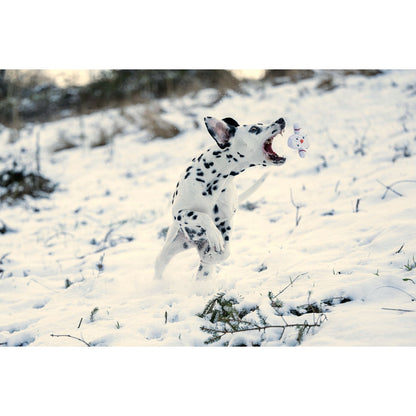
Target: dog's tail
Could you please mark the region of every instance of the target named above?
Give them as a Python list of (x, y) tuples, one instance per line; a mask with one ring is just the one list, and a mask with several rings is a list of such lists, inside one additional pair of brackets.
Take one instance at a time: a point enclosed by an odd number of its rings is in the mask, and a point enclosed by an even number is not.
[(243, 202), (246, 199), (258, 189), (263, 183), (266, 179), (270, 172), (265, 172), (267, 173), (263, 174), (261, 178), (257, 180), (254, 184), (240, 195), (239, 195), (238, 199), (239, 203)]

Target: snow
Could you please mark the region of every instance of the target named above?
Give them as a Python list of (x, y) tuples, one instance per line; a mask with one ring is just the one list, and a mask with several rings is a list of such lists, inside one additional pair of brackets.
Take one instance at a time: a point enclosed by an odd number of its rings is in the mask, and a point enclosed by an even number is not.
[[(342, 80), (339, 88), (325, 92), (316, 89), (317, 78), (289, 85), (260, 87), (255, 83), (246, 87), (245, 95), (229, 91), (219, 102), (213, 89), (180, 98), (159, 100), (163, 119), (179, 127), (180, 133), (175, 139), (150, 139), (140, 120), (147, 110), (143, 104), (25, 127), (16, 142), (10, 143), (11, 130), (0, 128), (0, 147), (4, 164), (15, 157), (35, 169), (36, 137), (40, 139), (42, 174), (59, 183), (58, 190), (45, 199), (27, 199), (15, 206), (1, 206), (0, 219), (15, 231), (0, 235), (1, 270), (0, 281), (0, 344), (8, 346), (84, 346), (78, 339), (67, 337), (50, 337), (64, 334), (83, 339), (93, 346), (203, 346), (207, 335), (199, 329), (204, 321), (196, 316), (219, 291), (234, 297), (242, 304), (262, 305), (271, 321), (278, 318), (268, 306), (267, 292), (277, 293), (298, 275), (303, 275), (278, 297), (287, 309), (333, 297), (350, 297), (352, 301), (328, 307), (326, 322), (303, 337), (302, 346), (416, 346), (416, 268), (408, 272), (403, 266), (416, 255), (416, 182), (400, 182), (394, 186), (400, 197), (384, 187), (398, 181), (416, 181), (416, 71), (389, 71), (372, 79), (353, 75)], [(241, 207), (236, 214), (230, 257), (218, 269), (218, 274), (209, 281), (195, 281), (193, 277), (198, 263), (196, 252), (184, 252), (173, 259), (162, 282), (152, 280), (154, 260), (164, 242), (159, 233), (170, 224), (170, 199), (179, 175), (193, 157), (213, 143), (203, 124), (203, 117), (208, 115), (219, 118), (231, 116), (243, 124), (273, 121), (282, 116), (287, 120), (286, 134), (277, 139), (277, 152), (288, 157), (283, 167), (251, 168), (236, 178), (240, 193), (252, 185), (267, 169), (271, 173), (266, 181), (249, 200), (257, 208), (250, 210)], [(295, 122), (299, 122), (311, 141), (306, 158), (302, 159), (285, 145)], [(280, 340), (280, 331), (268, 330), (263, 339), (263, 346), (297, 345), (289, 335)], [(255, 332), (233, 336), (229, 345), (250, 344), (260, 339)], [(103, 130), (113, 136), (106, 146), (93, 147)], [(65, 137), (78, 146), (59, 152), (53, 151)], [(291, 194), (299, 209), (300, 222), (296, 227), (296, 210), (291, 201)], [(411, 153), (405, 157), (404, 146)]]

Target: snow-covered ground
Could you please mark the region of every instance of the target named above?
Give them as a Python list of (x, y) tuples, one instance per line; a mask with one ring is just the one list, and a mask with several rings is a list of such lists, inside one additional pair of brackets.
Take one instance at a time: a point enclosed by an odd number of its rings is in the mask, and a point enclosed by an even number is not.
[[(245, 94), (228, 93), (218, 101), (214, 90), (204, 90), (195, 95), (160, 101), (161, 117), (177, 126), (181, 132), (176, 138), (149, 140), (149, 132), (143, 128), (142, 115), (152, 110), (141, 104), (38, 125), (26, 126), (15, 143), (10, 143), (10, 130), (0, 126), (1, 169), (14, 158), (35, 169), (36, 139), (40, 141), (41, 173), (59, 183), (58, 189), (46, 199), (28, 199), (13, 206), (1, 205), (0, 218), (12, 231), (0, 235), (0, 344), (6, 346), (83, 346), (82, 340), (94, 346), (203, 346), (207, 336), (199, 327), (207, 322), (195, 315), (220, 291), (244, 304), (258, 305), (270, 323), (283, 322), (269, 306), (268, 292), (276, 294), (289, 285), (280, 295), (284, 311), (328, 299), (349, 298), (349, 302), (326, 307), (324, 324), (302, 337), (302, 346), (416, 346), (416, 268), (412, 268), (416, 254), (416, 71), (391, 71), (372, 78), (353, 76), (339, 80), (339, 87), (330, 91), (317, 90), (318, 78), (284, 86), (247, 85)], [(153, 281), (153, 262), (163, 244), (163, 232), (170, 223), (170, 199), (179, 176), (191, 159), (213, 143), (202, 122), (207, 115), (219, 118), (230, 116), (244, 124), (273, 121), (282, 116), (288, 121), (285, 136), (277, 139), (278, 153), (288, 156), (283, 167), (251, 168), (236, 178), (241, 193), (267, 170), (271, 173), (261, 188), (236, 212), (230, 258), (218, 268), (218, 276), (203, 282), (192, 279), (199, 261), (196, 252), (181, 253), (168, 265), (163, 282)], [(268, 329), (261, 334), (257, 331), (236, 334), (228, 338), (230, 345), (258, 343), (265, 346), (296, 345), (296, 332)], [(311, 146), (304, 160), (285, 144), (295, 122), (299, 122), (309, 135)], [(298, 317), (287, 313), (285, 321), (299, 323), (313, 319), (312, 313)], [(79, 145), (71, 149), (53, 152), (64, 139)], [(101, 137), (112, 138), (106, 146), (91, 147)], [(300, 221), (296, 227), (296, 210), (291, 199), (299, 206)], [(396, 193), (385, 188), (391, 184)]]

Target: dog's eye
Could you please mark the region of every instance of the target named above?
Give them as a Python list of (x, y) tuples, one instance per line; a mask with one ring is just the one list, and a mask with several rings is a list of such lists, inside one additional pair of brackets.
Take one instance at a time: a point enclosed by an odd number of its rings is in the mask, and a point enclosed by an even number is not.
[(252, 126), (249, 130), (250, 133), (254, 133), (256, 134), (260, 133), (261, 129), (260, 128), (256, 126)]

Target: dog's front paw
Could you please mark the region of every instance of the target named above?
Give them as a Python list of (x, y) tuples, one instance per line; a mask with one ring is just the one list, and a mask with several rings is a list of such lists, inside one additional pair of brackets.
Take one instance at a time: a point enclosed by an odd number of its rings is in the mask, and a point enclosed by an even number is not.
[(217, 228), (213, 228), (207, 235), (208, 244), (216, 253), (221, 254), (223, 253), (225, 248), (223, 236)]

